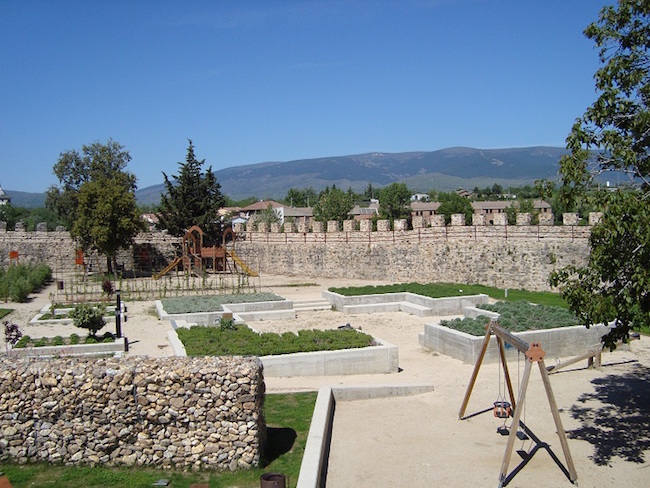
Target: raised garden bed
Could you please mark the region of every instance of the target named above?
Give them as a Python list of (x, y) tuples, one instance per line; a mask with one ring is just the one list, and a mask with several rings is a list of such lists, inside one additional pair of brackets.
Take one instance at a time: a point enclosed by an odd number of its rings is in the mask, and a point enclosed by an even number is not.
[[(41, 311), (32, 318), (29, 323), (33, 325), (53, 324), (73, 324), (73, 319), (69, 316), (74, 309), (74, 307), (69, 307), (54, 308), (50, 305), (42, 308)], [(115, 322), (115, 305), (106, 306), (106, 311), (103, 318), (107, 322)], [(122, 301), (122, 310), (126, 312), (126, 304)]]
[(11, 356), (26, 357), (53, 357), (76, 356), (100, 356), (120, 354), (128, 350), (128, 343), (126, 338), (115, 338), (110, 341), (72, 344), (69, 338), (62, 338), (63, 344), (57, 345), (46, 345), (33, 347), (41, 343), (42, 339), (38, 339), (33, 342), (34, 346), (30, 345), (23, 347), (17, 347), (11, 350)]
[[(372, 338), (374, 345), (367, 347), (329, 351), (303, 352), (288, 354), (261, 356), (260, 359), (263, 363), (265, 376), (270, 377), (318, 376), (329, 375), (370, 374), (389, 374), (398, 372), (398, 347), (377, 338)], [(174, 330), (168, 333), (168, 337), (175, 355), (180, 356), (186, 355), (185, 348), (178, 337), (177, 330), (190, 326), (183, 320), (171, 320)]]

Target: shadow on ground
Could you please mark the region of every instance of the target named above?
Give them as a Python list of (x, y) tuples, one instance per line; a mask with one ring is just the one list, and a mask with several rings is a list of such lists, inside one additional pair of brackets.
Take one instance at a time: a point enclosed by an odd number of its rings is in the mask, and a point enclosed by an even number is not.
[(595, 391), (581, 395), (571, 409), (572, 417), (582, 422), (582, 427), (568, 432), (570, 438), (586, 441), (592, 444), (595, 450), (591, 458), (597, 465), (607, 465), (615, 456), (630, 462), (645, 463), (644, 454), (650, 447), (650, 368), (637, 364), (632, 371), (624, 374), (613, 374), (592, 380)]
[(296, 439), (297, 435), (296, 430), (289, 428), (283, 428), (267, 427), (267, 440), (265, 449), (263, 465), (266, 466), (282, 455), (290, 451)]

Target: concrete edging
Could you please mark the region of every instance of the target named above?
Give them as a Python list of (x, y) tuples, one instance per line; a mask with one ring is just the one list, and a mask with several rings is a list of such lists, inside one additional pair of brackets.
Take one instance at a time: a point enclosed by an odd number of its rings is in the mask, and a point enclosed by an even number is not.
[(127, 338), (116, 338), (114, 342), (108, 343), (84, 344), (39, 347), (21, 348), (11, 349), (11, 355), (21, 357), (45, 357), (68, 356), (89, 356), (109, 354), (117, 354), (127, 351)]
[(299, 474), (296, 488), (321, 488), (326, 475), (325, 468), (329, 452), (336, 401), (349, 401), (420, 394), (434, 391), (434, 385), (420, 384), (418, 385), (385, 385), (363, 386), (322, 387), (318, 393)]
[[(380, 345), (362, 348), (348, 349), (333, 351), (321, 351), (268, 356), (259, 357), (264, 367), (264, 375), (270, 377), (315, 376), (363, 374), (380, 374), (397, 373), (399, 369), (398, 360), (398, 348), (394, 345), (376, 338), (373, 339)], [(173, 330), (168, 332), (168, 338), (175, 356), (186, 356), (186, 351), (176, 332), (177, 327), (189, 327), (185, 320), (171, 320)]]

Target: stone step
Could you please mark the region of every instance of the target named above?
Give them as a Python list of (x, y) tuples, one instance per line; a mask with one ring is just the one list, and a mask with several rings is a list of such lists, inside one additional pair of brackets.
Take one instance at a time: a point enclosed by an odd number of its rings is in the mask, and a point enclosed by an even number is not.
[(326, 310), (330, 310), (332, 306), (328, 300), (322, 299), (316, 299), (312, 300), (294, 301), (293, 306), (295, 311), (307, 311)]

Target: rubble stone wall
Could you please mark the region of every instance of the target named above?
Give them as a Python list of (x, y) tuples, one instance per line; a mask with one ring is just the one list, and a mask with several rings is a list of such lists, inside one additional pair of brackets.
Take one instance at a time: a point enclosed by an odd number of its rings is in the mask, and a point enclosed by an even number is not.
[(137, 358), (32, 360), (0, 357), (0, 459), (22, 463), (36, 461), (86, 465), (131, 465), (181, 467), (209, 469), (239, 469), (258, 465), (266, 434), (262, 410), (264, 393), (262, 366), (258, 359), (237, 357), (229, 358)]

